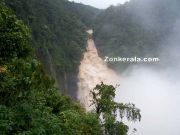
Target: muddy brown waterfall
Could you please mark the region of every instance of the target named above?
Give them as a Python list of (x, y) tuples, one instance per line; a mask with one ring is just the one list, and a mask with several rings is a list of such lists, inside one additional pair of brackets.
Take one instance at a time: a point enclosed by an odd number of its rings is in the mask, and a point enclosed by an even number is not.
[(107, 84), (117, 84), (119, 79), (118, 80), (118, 76), (112, 69), (111, 70), (100, 56), (99, 58), (98, 52), (95, 45), (93, 38), (92, 39), (93, 30), (89, 30), (87, 31), (88, 35), (88, 38), (86, 51), (79, 67), (79, 71), (78, 78), (79, 79), (78, 86), (78, 98), (81, 103), (85, 108), (88, 111), (92, 110), (93, 108), (92, 106), (90, 107), (91, 102), (90, 101), (92, 98), (90, 92), (95, 86), (101, 82), (103, 82)]

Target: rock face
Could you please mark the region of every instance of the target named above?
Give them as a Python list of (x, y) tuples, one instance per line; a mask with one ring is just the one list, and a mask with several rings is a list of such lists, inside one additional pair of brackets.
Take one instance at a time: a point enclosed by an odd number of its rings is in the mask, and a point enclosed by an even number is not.
[[(92, 105), (90, 108), (91, 103), (90, 100), (92, 100), (92, 96), (91, 96), (90, 92), (95, 86), (101, 82), (103, 82), (107, 84), (117, 84), (119, 79), (118, 78), (117, 74), (107, 66), (107, 65), (101, 57), (99, 57), (95, 44), (93, 39), (91, 38), (89, 38), (87, 42), (87, 46), (86, 50), (87, 50), (84, 54), (83, 60), (81, 62), (79, 69), (78, 80), (79, 78), (78, 87), (78, 97), (79, 101), (83, 104), (87, 111), (89, 111), (93, 109)], [(87, 33), (88, 33), (90, 37), (92, 37), (93, 31), (94, 30), (88, 30)]]

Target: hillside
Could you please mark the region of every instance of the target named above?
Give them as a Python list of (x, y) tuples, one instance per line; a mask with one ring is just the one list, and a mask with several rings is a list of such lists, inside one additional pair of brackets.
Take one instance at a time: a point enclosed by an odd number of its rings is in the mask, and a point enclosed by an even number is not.
[(38, 60), (33, 57), (33, 52), (31, 52), (32, 48), (31, 48), (29, 40), (30, 36), (30, 29), (24, 24), (22, 20), (17, 19), (16, 15), (12, 11), (11, 9), (6, 7), (2, 1), (0, 0), (0, 134), (3, 135), (61, 135), (84, 134), (97, 135), (101, 134), (101, 127), (98, 119), (96, 113), (86, 113), (84, 109), (77, 103), (73, 101), (67, 96), (62, 96), (59, 92), (54, 86), (54, 81), (48, 77), (44, 70), (42, 64)]
[[(5, 0), (6, 4), (14, 10), (19, 19), (21, 19), (32, 29), (32, 36), (31, 41), (37, 57), (42, 62), (46, 72), (54, 78), (56, 82), (56, 86), (60, 88), (62, 93), (70, 95), (76, 100), (78, 67), (82, 58), (82, 55), (85, 50), (87, 35), (85, 34), (85, 30), (90, 27), (94, 28), (95, 33), (94, 37), (99, 53), (101, 57), (107, 56), (112, 57), (120, 56), (121, 57), (158, 57), (163, 61), (167, 61), (161, 53), (163, 46), (168, 46), (168, 42), (167, 39), (172, 33), (174, 25), (179, 18), (180, 2), (176, 0), (170, 2), (167, 0), (149, 0), (145, 1), (141, 0), (132, 0), (124, 4), (125, 5), (112, 6), (105, 10), (100, 10), (93, 7), (64, 0), (56, 0), (52, 1), (48, 0), (42, 0), (38, 1), (34, 0)], [(132, 63), (111, 63), (108, 65), (115, 69), (123, 71)], [(158, 62), (156, 65), (160, 66)], [(160, 63), (162, 67), (164, 65)]]
[[(127, 135), (129, 127), (121, 121), (116, 120), (118, 113), (122, 120), (125, 116), (130, 121), (140, 121), (141, 117), (140, 110), (133, 104), (127, 104), (119, 103), (114, 101), (116, 87), (102, 83), (97, 85), (92, 92), (94, 96), (91, 102), (94, 107), (92, 111), (88, 112), (77, 102), (73, 101), (70, 97), (60, 94), (58, 89), (54, 85), (54, 81), (45, 72), (42, 64), (34, 56), (34, 52), (32, 52), (32, 45), (33, 41), (30, 42), (31, 30), (22, 20), (18, 19), (12, 10), (6, 6), (4, 2), (0, 0), (0, 134), (3, 135), (102, 135), (106, 134), (107, 135), (112, 134)], [(101, 117), (104, 119), (102, 124)], [(72, 51), (69, 47), (68, 49)]]
[[(179, 101), (179, 70), (180, 66), (179, 62), (180, 54), (180, 0), (132, 0), (122, 5), (112, 6), (104, 10), (99, 9), (79, 3), (70, 2), (67, 0), (0, 0), (0, 135), (101, 135), (156, 134), (178, 134), (179, 130), (176, 126), (171, 125), (178, 125), (178, 114), (180, 111), (176, 105)], [(103, 59), (104, 56), (114, 57), (118, 56), (123, 57), (160, 57), (160, 63), (135, 64), (137, 63), (111, 63), (107, 64)], [(140, 126), (133, 123), (141, 121)], [(132, 102), (141, 107), (142, 111), (138, 108)], [(121, 101), (126, 101), (129, 103), (121, 103)]]
[[(168, 45), (168, 38), (172, 33), (174, 29), (174, 26), (179, 18), (180, 2), (176, 0), (169, 1), (169, 0), (132, 0), (123, 5), (113, 6), (110, 7), (101, 13), (97, 18), (94, 25), (95, 33), (95, 41), (98, 47), (101, 56), (103, 57), (105, 56), (114, 57), (118, 56), (123, 57), (135, 57), (133, 56), (142, 57), (159, 57), (163, 61), (168, 59), (164, 59), (161, 54), (164, 46)], [(121, 69), (125, 69), (132, 63), (111, 63), (110, 66), (114, 68)]]
[(93, 19), (99, 11), (98, 9), (80, 4), (73, 3), (66, 0), (53, 0), (55, 1), (47, 0), (25, 0), (27, 1), (21, 0), (5, 0), (6, 4), (14, 10), (19, 19), (21, 19), (31, 28), (32, 32), (32, 39), (31, 41), (37, 57), (42, 62), (47, 73), (53, 77), (56, 81), (56, 85), (60, 88), (62, 93), (70, 95), (75, 99), (76, 98), (77, 84), (77, 77), (78, 67), (84, 51), (86, 44), (86, 37), (85, 31), (86, 27), (90, 26)]

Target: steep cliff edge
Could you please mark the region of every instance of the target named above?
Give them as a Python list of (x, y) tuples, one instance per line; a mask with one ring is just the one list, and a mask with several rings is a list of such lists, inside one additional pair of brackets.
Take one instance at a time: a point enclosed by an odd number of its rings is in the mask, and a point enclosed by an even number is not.
[(77, 85), (77, 81), (78, 67), (82, 58), (82, 55), (85, 49), (87, 36), (85, 32), (86, 27), (90, 26), (92, 22), (92, 18), (94, 18), (99, 11), (98, 9), (88, 6), (81, 4), (77, 4), (73, 2), (70, 2), (66, 0), (53, 0), (55, 1), (47, 0), (25, 0), (27, 1), (21, 0), (5, 0), (6, 4), (14, 10), (19, 19), (21, 19), (31, 28), (32, 32), (32, 36), (31, 41), (37, 57), (43, 64), (44, 68), (48, 74), (52, 76), (55, 80), (56, 86), (60, 88), (62, 93), (70, 95), (74, 99), (76, 99)]

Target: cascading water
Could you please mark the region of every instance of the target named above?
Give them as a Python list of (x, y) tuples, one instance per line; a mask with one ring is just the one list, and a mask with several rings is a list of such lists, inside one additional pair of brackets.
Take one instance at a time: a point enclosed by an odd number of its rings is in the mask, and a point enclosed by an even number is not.
[(93, 30), (88, 30), (87, 33), (89, 34), (89, 38), (87, 42), (87, 46), (86, 51), (79, 67), (79, 72), (78, 76), (79, 80), (78, 87), (79, 87), (78, 94), (78, 98), (81, 103), (82, 104), (83, 104), (86, 110), (89, 111), (93, 108), (89, 106), (92, 104), (91, 103), (90, 100), (92, 100), (92, 95), (91, 97), (90, 91), (98, 84), (102, 82), (106, 83), (107, 84), (112, 84), (114, 85), (118, 83), (118, 76), (114, 71), (110, 69), (101, 57), (99, 57), (95, 44), (92, 38)]
[(122, 74), (120, 79), (118, 76), (113, 70), (109, 69), (106, 63), (98, 55), (96, 47), (92, 38), (92, 30), (88, 30), (89, 38), (87, 44), (87, 50), (84, 54), (84, 57), (79, 67), (79, 76), (78, 74), (79, 81), (78, 85), (79, 89), (78, 94), (79, 101), (83, 104), (87, 111), (89, 111), (94, 108), (90, 106), (90, 101), (92, 97), (89, 92), (98, 84), (102, 81), (107, 84), (121, 84), (121, 88), (116, 90), (116, 95), (115, 102), (122, 102), (126, 103), (130, 102), (135, 103), (137, 107), (141, 108), (141, 113), (143, 118), (140, 124), (128, 123), (130, 125), (130, 129), (137, 128), (138, 130), (137, 134), (146, 135), (180, 135), (180, 130), (177, 123), (179, 123), (180, 119), (179, 115), (180, 111), (177, 106), (180, 102), (179, 81), (179, 70), (171, 70), (171, 68), (160, 72), (155, 70), (150, 67), (139, 65), (134, 66), (128, 69)]

